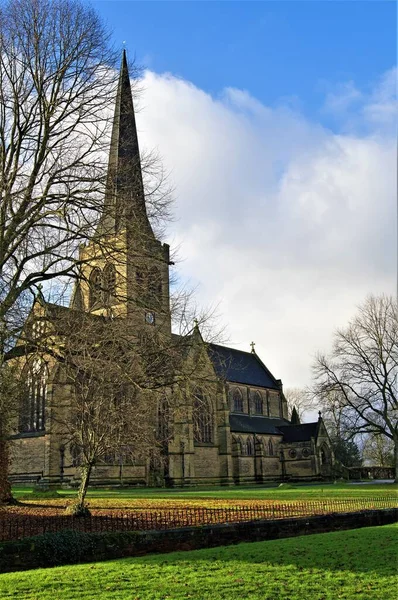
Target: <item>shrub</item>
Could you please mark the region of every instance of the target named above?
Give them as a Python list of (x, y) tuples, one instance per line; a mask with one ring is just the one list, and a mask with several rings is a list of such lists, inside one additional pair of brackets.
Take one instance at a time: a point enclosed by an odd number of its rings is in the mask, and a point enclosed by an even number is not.
[(74, 503), (69, 505), (68, 505), (66, 509), (65, 510), (66, 514), (76, 517), (90, 517), (91, 513), (87, 505), (82, 505), (79, 503)]
[(13, 542), (5, 542), (0, 544), (0, 572), (30, 568), (42, 567), (76, 563), (107, 558), (117, 558), (125, 555), (125, 548), (131, 549), (138, 546), (140, 542), (140, 532), (86, 533), (70, 530), (64, 530), (56, 533), (48, 533), (27, 538)]

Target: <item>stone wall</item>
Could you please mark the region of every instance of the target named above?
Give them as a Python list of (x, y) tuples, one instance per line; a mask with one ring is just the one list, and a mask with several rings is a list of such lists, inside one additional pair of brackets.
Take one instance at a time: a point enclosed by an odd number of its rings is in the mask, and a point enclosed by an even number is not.
[(215, 480), (219, 478), (220, 474), (220, 470), (218, 448), (213, 446), (205, 446), (195, 445), (194, 464), (194, 480), (204, 480), (211, 479)]
[(11, 462), (12, 466), (11, 475), (26, 474), (32, 475), (39, 474), (45, 475), (48, 467), (48, 457), (47, 453), (49, 442), (49, 436), (42, 433), (20, 436), (16, 436), (12, 439), (11, 446)]

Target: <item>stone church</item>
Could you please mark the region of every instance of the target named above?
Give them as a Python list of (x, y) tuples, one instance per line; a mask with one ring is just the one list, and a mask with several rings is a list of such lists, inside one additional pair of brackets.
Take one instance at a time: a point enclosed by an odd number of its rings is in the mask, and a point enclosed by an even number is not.
[[(301, 424), (297, 418), (290, 422), (281, 380), (274, 377), (252, 347), (248, 352), (204, 341), (197, 323), (188, 336), (190, 344), (186, 360), (195, 361), (195, 348), (201, 348), (201, 368), (210, 383), (204, 392), (197, 391), (190, 397), (168, 428), (172, 433), (163, 444), (161, 468), (149, 458), (124, 462), (100, 461), (95, 465), (91, 478), (92, 483), (124, 483), (142, 485), (240, 484), (273, 480), (311, 480), (331, 477), (333, 460), (329, 437), (321, 417), (315, 422)], [(69, 308), (48, 303), (42, 298), (37, 299), (32, 310), (33, 333), (39, 335), (48, 322), (56, 321), (61, 313), (70, 312), (114, 319), (125, 319), (142, 337), (155, 331), (165, 339), (178, 340), (178, 336), (172, 332), (169, 281), (169, 246), (156, 240), (147, 211), (132, 95), (126, 57), (123, 52), (114, 116), (104, 203), (95, 239), (79, 248), (81, 271), (76, 283)], [(11, 477), (15, 482), (72, 483), (79, 479), (79, 465), (72, 450), (55, 429), (56, 413), (65, 395), (65, 383), (59, 375), (59, 367), (53, 357), (42, 360), (27, 354), (25, 360), (30, 366), (26, 395), (21, 402), (21, 415), (12, 436), (12, 458)]]

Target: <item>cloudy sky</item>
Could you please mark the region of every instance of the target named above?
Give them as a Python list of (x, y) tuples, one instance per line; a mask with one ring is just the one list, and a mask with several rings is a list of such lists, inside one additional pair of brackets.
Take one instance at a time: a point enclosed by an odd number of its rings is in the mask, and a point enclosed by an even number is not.
[(113, 27), (116, 46), (125, 40), (129, 53), (147, 65), (137, 121), (142, 148), (158, 148), (176, 191), (175, 221), (167, 234), (172, 247), (180, 246), (179, 279), (197, 287), (197, 300), (203, 306), (216, 306), (230, 345), (247, 350), (252, 339), (261, 358), (286, 387), (307, 385), (311, 379), (311, 364), (316, 351), (330, 349), (334, 328), (344, 326), (367, 295), (396, 292), (396, 91), (394, 2), (296, 2), (226, 3), (114, 2), (93, 3)]

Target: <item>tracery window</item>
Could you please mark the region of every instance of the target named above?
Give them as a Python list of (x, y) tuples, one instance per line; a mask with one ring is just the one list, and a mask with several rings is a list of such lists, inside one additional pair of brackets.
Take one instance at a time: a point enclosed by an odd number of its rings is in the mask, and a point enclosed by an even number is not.
[(254, 446), (253, 439), (250, 437), (248, 437), (246, 441), (246, 455), (250, 456), (254, 455)]
[(111, 263), (106, 263), (103, 273), (103, 287), (104, 303), (108, 304), (112, 298), (116, 295), (116, 273), (115, 266)]
[(193, 404), (193, 429), (194, 441), (198, 443), (213, 443), (213, 416), (210, 403), (200, 391), (196, 392)]
[(254, 406), (254, 413), (257, 414), (263, 414), (263, 400), (261, 395), (257, 390), (254, 394), (253, 404)]
[(102, 297), (102, 275), (100, 267), (95, 267), (92, 271), (90, 275), (90, 308), (97, 304), (101, 303)]
[(26, 390), (21, 403), (21, 408), (19, 422), (19, 430), (24, 433), (42, 431), (45, 429), (45, 409), (47, 389), (48, 370), (45, 362), (40, 358), (35, 358), (28, 365), (26, 371)]
[(241, 392), (237, 387), (234, 391), (233, 396), (233, 411), (236, 412), (243, 412), (243, 397)]

